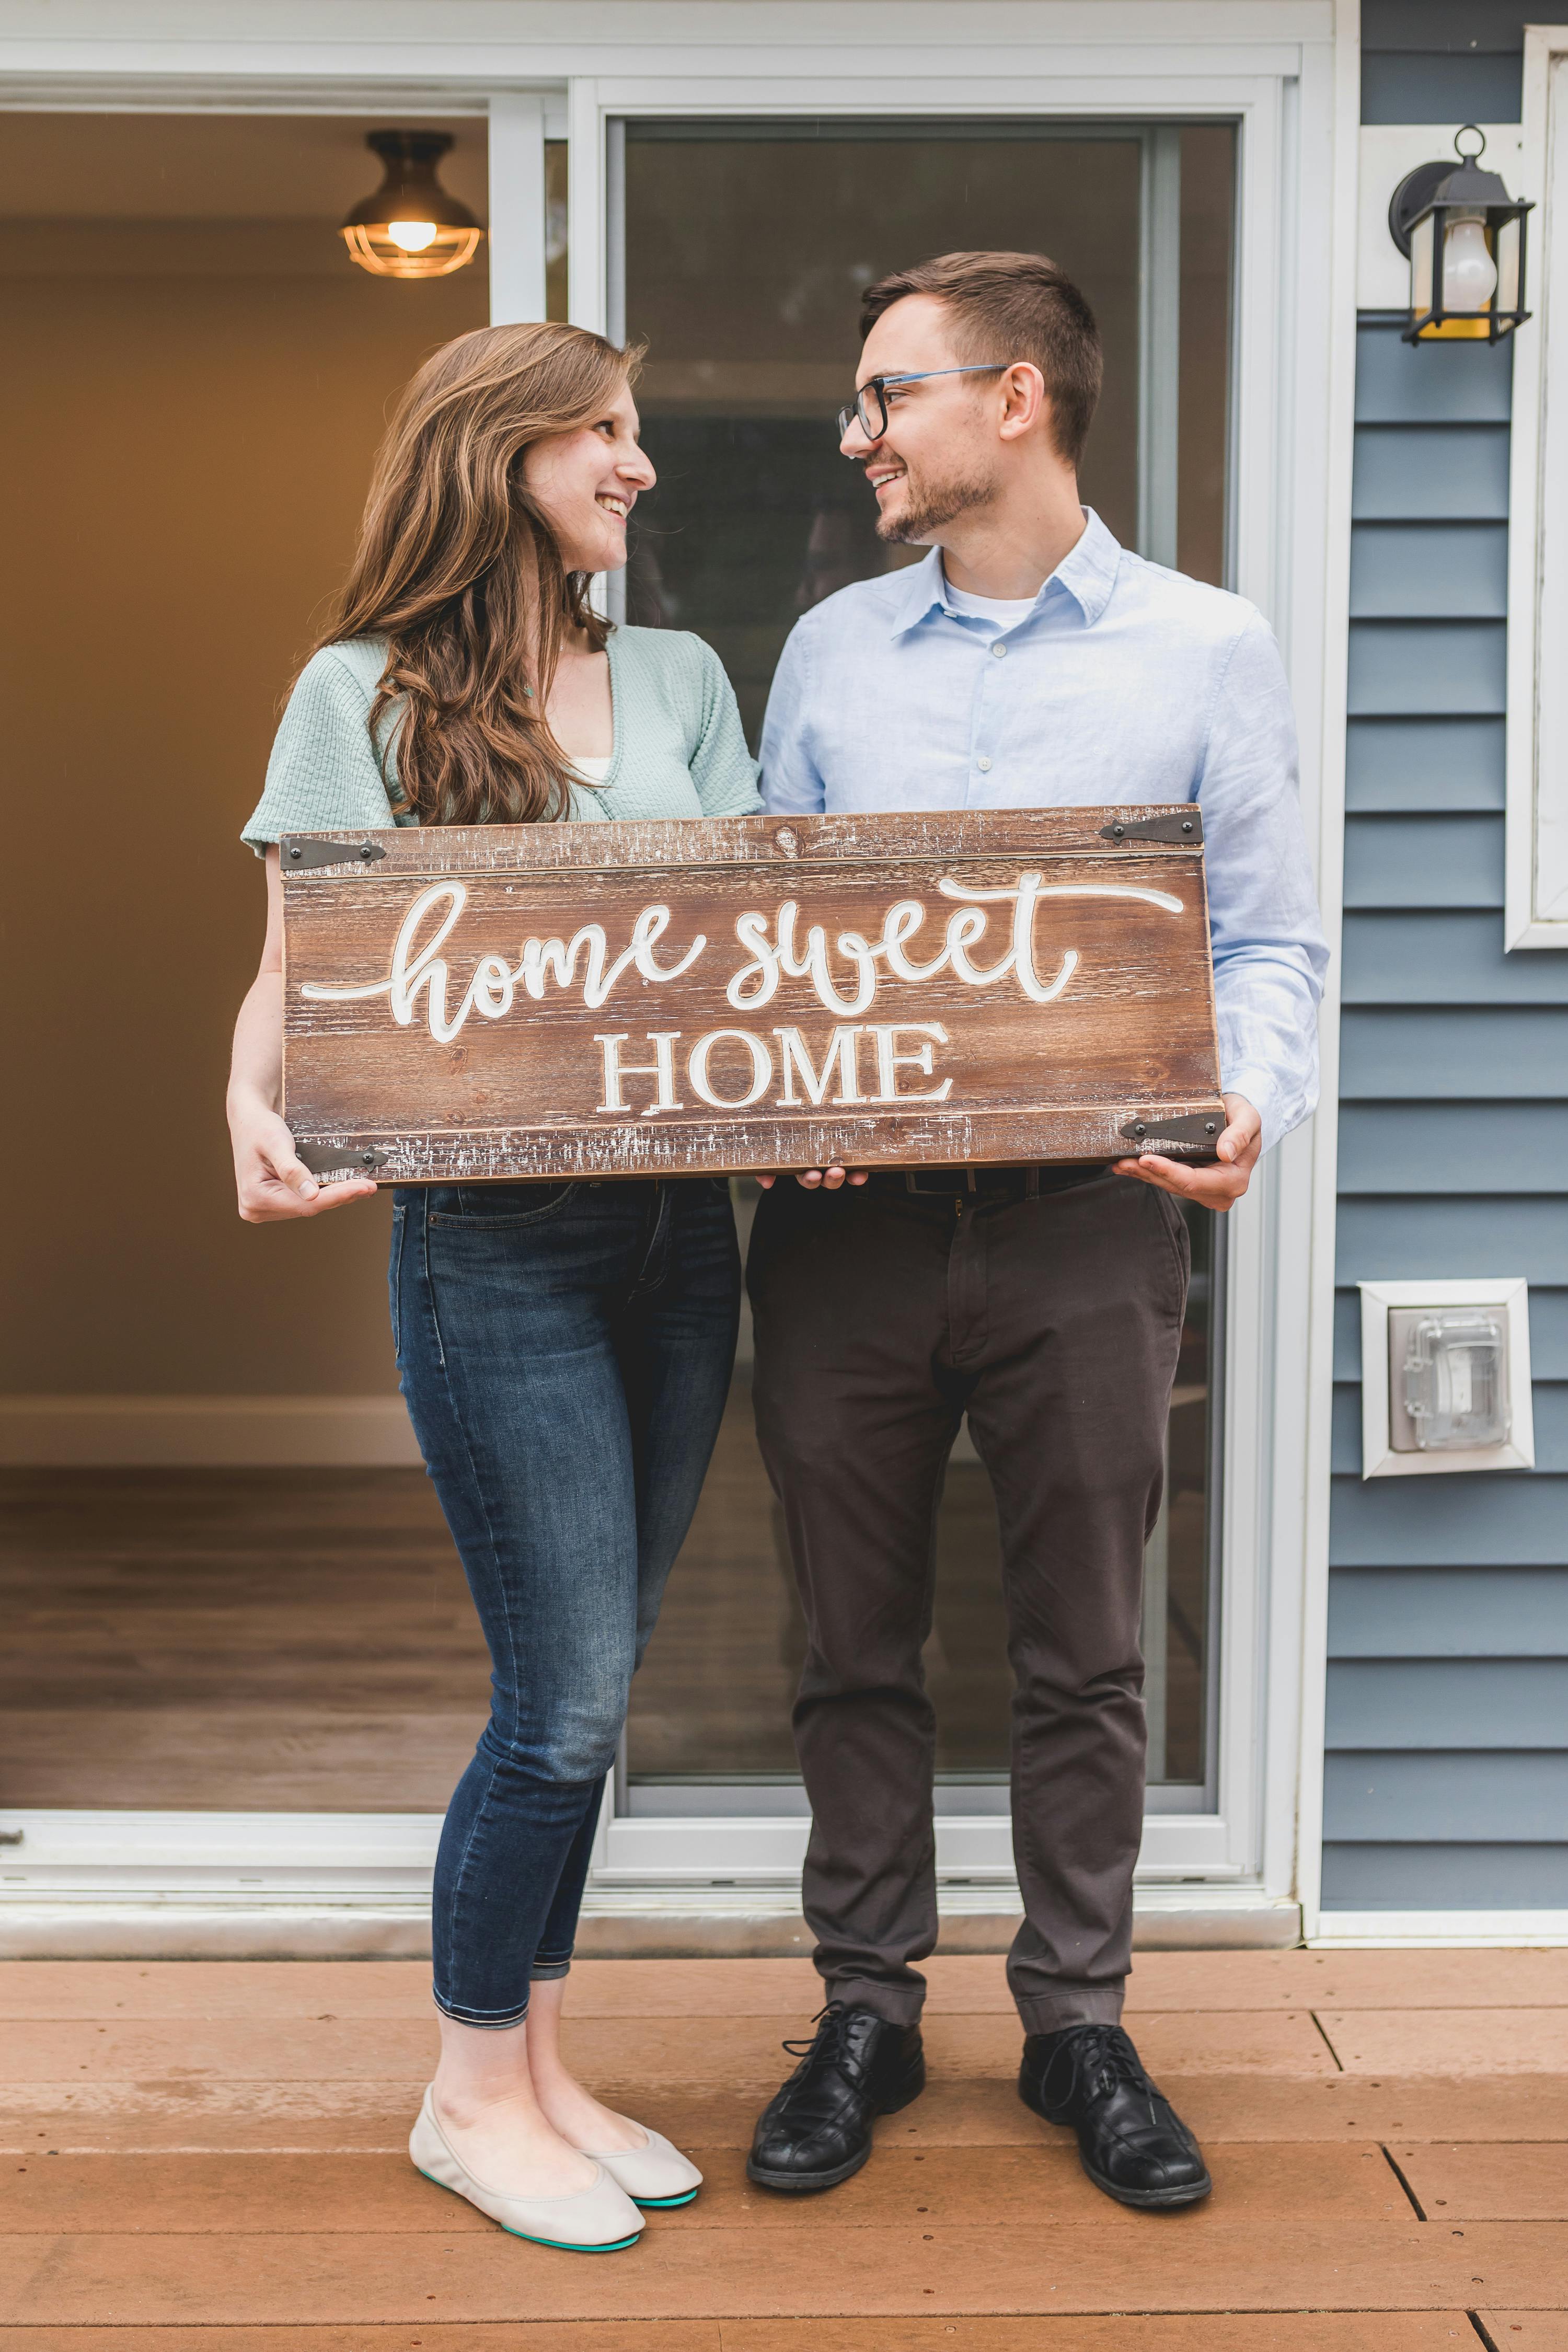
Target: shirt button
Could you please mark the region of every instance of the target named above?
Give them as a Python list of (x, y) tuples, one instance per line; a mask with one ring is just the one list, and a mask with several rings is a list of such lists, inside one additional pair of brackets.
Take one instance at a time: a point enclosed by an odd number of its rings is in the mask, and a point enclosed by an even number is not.
[(976, 762), (980, 771), (984, 772), (989, 772), (993, 765), (992, 759), (988, 756), (981, 755)]
[(997, 658), (1005, 657), (1007, 650), (1006, 645), (999, 641), (992, 643), (991, 651), (993, 656)]

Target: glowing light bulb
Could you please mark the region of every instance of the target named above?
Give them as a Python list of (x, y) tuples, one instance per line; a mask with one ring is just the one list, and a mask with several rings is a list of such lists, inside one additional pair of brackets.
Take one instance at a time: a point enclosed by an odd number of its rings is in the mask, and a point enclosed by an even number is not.
[(414, 253), (424, 251), (434, 242), (437, 235), (437, 226), (433, 221), (394, 221), (387, 226), (386, 233), (391, 242), (405, 252)]
[(1484, 218), (1479, 214), (1459, 215), (1448, 225), (1444, 242), (1443, 263), (1443, 307), (1446, 313), (1484, 313), (1496, 291), (1499, 278), (1496, 265), (1487, 245)]

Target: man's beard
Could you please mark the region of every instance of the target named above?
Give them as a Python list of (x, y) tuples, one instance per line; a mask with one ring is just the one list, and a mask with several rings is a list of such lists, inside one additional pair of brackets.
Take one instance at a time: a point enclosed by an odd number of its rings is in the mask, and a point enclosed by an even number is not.
[(992, 503), (997, 494), (995, 483), (980, 478), (954, 478), (933, 484), (922, 482), (908, 470), (903, 478), (906, 485), (906, 501), (896, 520), (879, 515), (876, 527), (879, 538), (889, 543), (915, 543), (952, 523), (961, 514)]

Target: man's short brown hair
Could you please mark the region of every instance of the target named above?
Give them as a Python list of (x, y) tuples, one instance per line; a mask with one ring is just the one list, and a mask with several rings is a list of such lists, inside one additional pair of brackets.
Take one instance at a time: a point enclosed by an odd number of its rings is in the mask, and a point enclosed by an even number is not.
[(883, 313), (905, 297), (926, 294), (942, 301), (953, 316), (955, 351), (965, 362), (1028, 362), (1039, 369), (1050, 401), (1054, 446), (1065, 463), (1079, 467), (1101, 388), (1102, 352), (1097, 322), (1081, 291), (1050, 259), (1037, 253), (973, 251), (945, 254), (887, 276), (865, 290), (861, 305), (862, 341)]

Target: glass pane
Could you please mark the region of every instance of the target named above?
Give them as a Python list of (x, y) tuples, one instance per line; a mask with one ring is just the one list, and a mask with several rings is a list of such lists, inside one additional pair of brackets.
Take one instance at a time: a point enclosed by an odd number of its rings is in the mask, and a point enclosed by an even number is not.
[[(632, 1811), (657, 1812), (673, 1797), (672, 1782), (720, 1784), (795, 1777), (790, 1712), (805, 1644), (783, 1520), (753, 1443), (750, 1390), (752, 1350), (748, 1320), (723, 1430), (691, 1533), (670, 1580), (658, 1628), (634, 1687), (627, 1751)], [(1144, 1633), (1151, 1785), (1200, 1786), (1206, 1780), (1211, 1366), (1218, 1306), (1213, 1271), (1217, 1223), (1210, 1213), (1187, 1208), (1194, 1270), (1170, 1419), (1165, 1500), (1146, 1555)], [(1005, 1773), (1011, 1693), (996, 1516), (988, 1477), (964, 1429), (951, 1457), (940, 1516), (933, 1628), (923, 1663), (938, 1720), (937, 1765), (942, 1778), (989, 1780)], [(734, 1182), (743, 1243), (758, 1192), (748, 1178)]]
[[(1165, 409), (1168, 371), (1176, 373), (1180, 425), (1171, 446), (1152, 436), (1157, 463), (1174, 467), (1179, 560), (1199, 577), (1224, 578), (1234, 132), (1226, 125), (1181, 131), (1178, 300), (1145, 304), (1141, 222), (1151, 142), (1136, 126), (1052, 136), (1038, 126), (731, 127), (628, 122), (626, 127), (625, 312), (628, 333), (649, 346), (637, 398), (660, 486), (641, 503), (627, 585), (627, 619), (697, 629), (724, 657), (754, 744), (776, 656), (797, 614), (846, 583), (918, 559), (921, 551), (882, 547), (860, 473), (838, 456), (833, 414), (854, 387), (859, 291), (885, 271), (954, 246), (1044, 248), (1085, 289), (1105, 344), (1105, 387), (1081, 475), (1084, 495), (1125, 544), (1138, 544), (1142, 397)], [(1141, 353), (1141, 336), (1180, 323), (1176, 346)], [(1150, 266), (1170, 242), (1167, 223), (1151, 241)]]
[[(1045, 249), (1082, 285), (1100, 321), (1107, 383), (1082, 475), (1084, 494), (1125, 543), (1135, 544), (1140, 514), (1174, 515), (1176, 559), (1194, 575), (1222, 582), (1226, 565), (1234, 134), (1229, 126), (1184, 126), (1153, 172), (1153, 135), (1132, 124), (1060, 134), (1038, 124), (805, 125), (626, 125), (625, 319), (649, 354), (637, 395), (660, 486), (640, 504), (626, 601), (628, 620), (696, 629), (725, 659), (754, 743), (777, 654), (797, 614), (848, 582), (921, 557), (880, 545), (861, 474), (837, 456), (834, 413), (854, 386), (859, 290), (889, 269), (953, 247)], [(789, 1713), (805, 1641), (782, 1525), (754, 1446), (744, 1345), (730, 1412), (700, 1508), (634, 1696), (627, 1751), (633, 1811), (679, 1804), (679, 1790), (795, 1777)], [(1194, 1284), (1170, 1427), (1168, 1497), (1148, 1554), (1145, 1624), (1152, 1782), (1192, 1789), (1208, 1779), (1210, 1402), (1215, 1256), (1213, 1219), (1193, 1217)], [(941, 1515), (934, 1626), (925, 1662), (939, 1719), (939, 1769), (949, 1778), (993, 1780), (1005, 1770), (1010, 1694), (995, 1517), (988, 1481), (964, 1433), (953, 1452)], [(1173, 263), (1175, 299), (1149, 299), (1148, 271)], [(1139, 480), (1141, 462), (1167, 468), (1156, 499)], [(1162, 429), (1141, 431), (1141, 402), (1156, 404)]]

